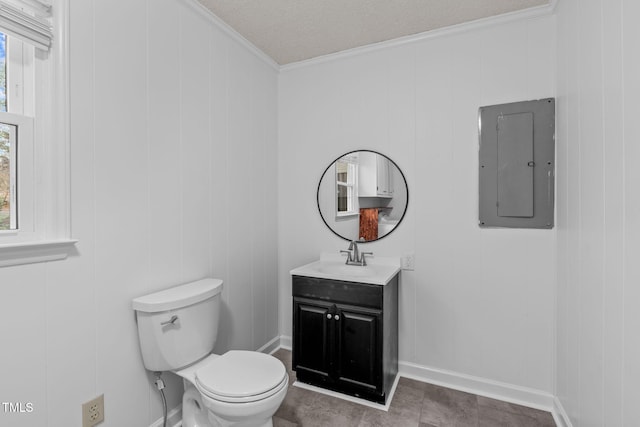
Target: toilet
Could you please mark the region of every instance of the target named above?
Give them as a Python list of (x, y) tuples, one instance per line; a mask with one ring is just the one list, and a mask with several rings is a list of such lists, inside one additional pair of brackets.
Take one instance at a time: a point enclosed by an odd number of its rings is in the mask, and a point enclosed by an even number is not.
[(207, 278), (143, 296), (133, 300), (132, 305), (136, 315), (141, 352), (145, 368), (155, 372), (170, 371), (182, 377), (185, 386), (182, 409), (182, 427), (232, 426), (243, 427), (272, 427), (272, 417), (284, 399), (289, 379), (283, 363), (274, 357), (260, 352), (233, 350), (220, 355), (212, 354), (218, 332), (221, 292), (224, 283), (218, 279)]

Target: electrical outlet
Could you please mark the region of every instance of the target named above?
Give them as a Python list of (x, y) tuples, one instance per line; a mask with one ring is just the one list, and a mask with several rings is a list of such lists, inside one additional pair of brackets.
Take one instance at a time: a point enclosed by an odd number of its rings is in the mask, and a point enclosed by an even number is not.
[(401, 259), (401, 268), (404, 270), (414, 270), (415, 268), (415, 255), (414, 251), (409, 253), (405, 253)]
[(104, 421), (104, 395), (100, 395), (94, 399), (83, 404), (82, 405), (82, 427), (92, 427), (101, 422)]

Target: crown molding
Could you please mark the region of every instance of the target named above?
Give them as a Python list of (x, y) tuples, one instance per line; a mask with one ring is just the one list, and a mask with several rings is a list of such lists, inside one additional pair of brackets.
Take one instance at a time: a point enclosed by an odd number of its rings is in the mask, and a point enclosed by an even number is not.
[(270, 57), (217, 16), (211, 11), (205, 7), (196, 0), (180, 0), (186, 5), (203, 17), (212, 23), (227, 35), (252, 53), (259, 59), (276, 71), (280, 71), (281, 66)]
[(212, 23), (230, 37), (252, 53), (275, 71), (284, 72), (372, 52), (435, 38), (443, 37), (498, 25), (551, 15), (555, 12), (559, 0), (549, 0), (549, 4), (503, 14), (445, 27), (416, 34), (337, 52), (297, 62), (280, 65), (269, 56), (196, 0), (180, 0), (186, 5)]
[(355, 56), (390, 48), (409, 44), (431, 39), (439, 38), (498, 25), (552, 15), (559, 0), (550, 0), (549, 4), (489, 17), (432, 30), (416, 34), (346, 50), (280, 66), (279, 68), (281, 72), (289, 71)]

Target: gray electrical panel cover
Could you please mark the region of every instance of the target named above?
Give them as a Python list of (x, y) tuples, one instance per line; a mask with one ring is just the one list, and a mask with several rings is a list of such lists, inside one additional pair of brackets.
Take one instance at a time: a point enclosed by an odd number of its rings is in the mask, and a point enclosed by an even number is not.
[(555, 102), (553, 98), (481, 107), (479, 111), (479, 226), (484, 227), (537, 228), (551, 229), (554, 224)]

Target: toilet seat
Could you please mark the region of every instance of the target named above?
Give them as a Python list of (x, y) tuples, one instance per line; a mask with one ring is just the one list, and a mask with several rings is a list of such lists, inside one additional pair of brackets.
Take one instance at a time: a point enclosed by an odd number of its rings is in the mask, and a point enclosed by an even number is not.
[(252, 402), (268, 398), (282, 389), (289, 381), (283, 364), (273, 356), (253, 351), (230, 351), (212, 360), (204, 366), (195, 372), (195, 384), (197, 388), (204, 396), (218, 401), (232, 403), (243, 403)]

